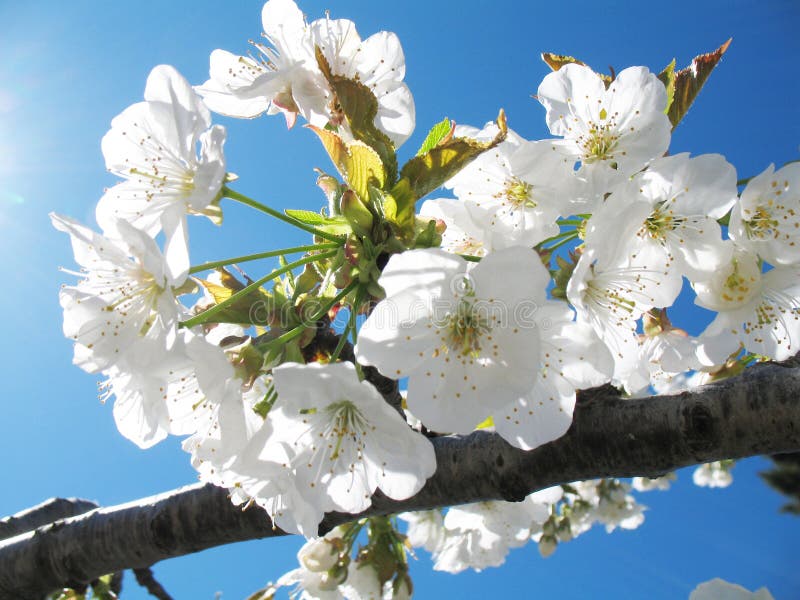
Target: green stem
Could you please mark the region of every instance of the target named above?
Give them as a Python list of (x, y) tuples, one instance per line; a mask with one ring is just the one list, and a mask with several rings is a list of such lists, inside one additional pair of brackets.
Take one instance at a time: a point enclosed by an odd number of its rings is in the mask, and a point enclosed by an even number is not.
[(574, 229), (562, 232), (558, 234), (543, 241), (536, 245), (536, 248), (540, 249), (544, 249), (545, 244), (561, 240), (565, 238), (570, 239), (576, 235), (577, 230)]
[(329, 362), (333, 363), (337, 361), (342, 350), (349, 336), (350, 328), (350, 323), (348, 322), (342, 332), (336, 347), (330, 357)]
[(356, 297), (350, 307), (350, 313), (348, 321), (344, 328), (336, 347), (330, 358), (331, 363), (335, 362), (338, 358), (350, 334), (353, 334), (353, 343), (355, 346), (356, 338), (356, 316), (361, 303), (362, 297), (361, 288), (356, 293)]
[(342, 237), (322, 231), (286, 215), (233, 190), (227, 187), (223, 187), (223, 195), (228, 198), (239, 202), (301, 229), (321, 238), (340, 243), (344, 240)]
[(457, 256), (459, 256), (467, 261), (472, 262), (480, 262), (482, 257), (470, 255), (464, 255), (460, 254)]
[(245, 262), (300, 252), (309, 252), (317, 250), (333, 249), (341, 246), (340, 243), (327, 242), (325, 243), (300, 246), (241, 256), (239, 257), (207, 262), (190, 268), (189, 273), (192, 274), (232, 264)]
[(577, 232), (569, 232), (572, 234), (566, 237), (565, 237), (559, 241), (555, 244), (546, 248), (547, 251), (552, 251), (560, 247), (577, 238), (578, 236)]
[(335, 256), (337, 251), (330, 251), (305, 257), (288, 264), (257, 280), (238, 291), (226, 299), (203, 312), (180, 324), (184, 327), (189, 328), (199, 324), (209, 322), (213, 316), (258, 288), (265, 283), (293, 269), (315, 261)]
[[(302, 324), (295, 327), (291, 330), (272, 340), (257, 347), (262, 351), (270, 347), (284, 344), (299, 336), (308, 326)], [(345, 288), (324, 307), (311, 317), (310, 322), (315, 323), (325, 315), (330, 309), (344, 298), (358, 285), (358, 281), (354, 281)]]
[(560, 219), (562, 220), (557, 220), (557, 224), (561, 226), (579, 226), (585, 220), (581, 219)]

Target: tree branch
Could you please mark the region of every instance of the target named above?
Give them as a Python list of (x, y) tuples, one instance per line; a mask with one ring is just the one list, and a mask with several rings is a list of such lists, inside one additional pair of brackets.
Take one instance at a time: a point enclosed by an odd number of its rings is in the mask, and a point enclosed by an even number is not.
[(91, 501), (73, 498), (51, 498), (35, 506), (0, 520), (0, 541), (37, 528), (57, 520), (85, 513), (99, 507), (96, 503)]
[[(610, 386), (582, 393), (570, 431), (560, 439), (528, 453), (511, 447), (496, 434), (485, 432), (434, 438), (438, 470), (417, 495), (405, 501), (393, 501), (378, 493), (366, 514), (384, 514), (493, 499), (520, 500), (531, 492), (557, 484), (602, 477), (656, 476), (681, 467), (717, 460), (800, 450), (800, 367), (794, 359), (785, 363), (756, 365), (736, 377), (681, 394), (633, 400), (620, 398)], [(243, 512), (231, 505), (225, 490), (208, 485), (194, 485), (123, 505), (98, 509), (86, 514), (69, 518), (0, 542), (0, 599), (40, 600), (45, 593), (69, 582), (87, 582), (103, 574), (129, 568), (144, 568), (158, 561), (233, 542), (285, 534), (273, 528), (266, 514), (255, 506)], [(329, 513), (319, 528), (323, 531), (356, 516)]]

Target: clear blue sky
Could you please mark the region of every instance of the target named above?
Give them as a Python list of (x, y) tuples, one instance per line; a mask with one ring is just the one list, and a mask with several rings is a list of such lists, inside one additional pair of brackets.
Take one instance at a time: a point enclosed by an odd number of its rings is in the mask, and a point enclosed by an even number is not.
[[(62, 338), (57, 289), (68, 278), (56, 269), (73, 265), (67, 238), (51, 229), (46, 213), (55, 210), (93, 224), (93, 205), (114, 179), (105, 172), (99, 142), (114, 116), (141, 98), (147, 73), (158, 63), (174, 64), (193, 84), (206, 80), (209, 54), (215, 47), (243, 52), (260, 32), (260, 0), (242, 0), (229, 9), (208, 0), (161, 2), (0, 2), (0, 252), (1, 310), (7, 335), (2, 354), (0, 449), (4, 467), (0, 515), (13, 513), (53, 495), (81, 496), (109, 506), (195, 481), (195, 476), (176, 439), (143, 453), (115, 432), (110, 406), (99, 405), (94, 379), (71, 365), (71, 344)], [(746, 176), (799, 157), (800, 124), (798, 69), (800, 8), (796, 1), (618, 2), (514, 2), (510, 0), (394, 3), (308, 0), (300, 4), (311, 20), (330, 8), (333, 16), (355, 19), (363, 38), (381, 28), (397, 32), (406, 51), (408, 83), (416, 99), (418, 129), (404, 151), (412, 154), (430, 125), (446, 116), (478, 127), (505, 107), (510, 125), (526, 138), (545, 138), (544, 111), (531, 97), (548, 68), (537, 57), (542, 50), (576, 55), (599, 69), (643, 64), (658, 70), (675, 56), (679, 66), (733, 36), (733, 46), (675, 136), (670, 151), (721, 152)], [(543, 598), (685, 598), (697, 583), (718, 576), (754, 588), (767, 584), (777, 600), (800, 598), (797, 552), (800, 519), (777, 514), (782, 500), (755, 476), (767, 463), (756, 458), (737, 465), (733, 488), (723, 491), (694, 488), (687, 470), (671, 493), (649, 493), (640, 500), (650, 507), (645, 524), (634, 532), (593, 531), (542, 561), (534, 545), (512, 552), (506, 567), (462, 575), (433, 574), (426, 556), (412, 566), (418, 598), (538, 597)], [(241, 175), (236, 189), (274, 205), (317, 210), (323, 199), (314, 185), (313, 166), (328, 168), (328, 161), (311, 133), (300, 128), (287, 133), (280, 117), (244, 122), (214, 118), (230, 129), (226, 151), (229, 169)], [(155, 573), (176, 599), (211, 600), (219, 590), (224, 600), (239, 599), (296, 565), (294, 556), (301, 539), (243, 543), (156, 565)], [(195, 218), (191, 223), (192, 255), (195, 262), (286, 246), (304, 239), (234, 206), (220, 231)], [(147, 597), (128, 577), (124, 599)], [(702, 325), (700, 312), (686, 312), (695, 333)]]

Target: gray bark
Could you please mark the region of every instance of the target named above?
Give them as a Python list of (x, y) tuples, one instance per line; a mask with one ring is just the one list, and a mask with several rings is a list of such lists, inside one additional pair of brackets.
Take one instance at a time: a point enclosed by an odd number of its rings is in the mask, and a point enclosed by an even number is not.
[[(493, 499), (519, 501), (531, 492), (557, 484), (602, 477), (657, 476), (677, 468), (717, 460), (800, 450), (800, 364), (794, 359), (782, 364), (756, 365), (738, 376), (687, 393), (634, 400), (620, 398), (610, 386), (581, 393), (570, 432), (556, 441), (527, 453), (512, 447), (495, 434), (487, 432), (433, 438), (439, 468), (419, 493), (406, 501), (393, 501), (378, 493), (366, 515), (384, 514)], [(225, 490), (208, 485), (194, 485), (123, 505), (99, 509), (47, 525), (0, 542), (0, 599), (40, 600), (46, 592), (65, 585), (87, 582), (105, 573), (150, 566), (155, 562), (232, 542), (284, 535), (257, 506), (243, 511), (231, 505)], [(328, 514), (320, 527), (322, 532), (351, 519), (354, 515)]]

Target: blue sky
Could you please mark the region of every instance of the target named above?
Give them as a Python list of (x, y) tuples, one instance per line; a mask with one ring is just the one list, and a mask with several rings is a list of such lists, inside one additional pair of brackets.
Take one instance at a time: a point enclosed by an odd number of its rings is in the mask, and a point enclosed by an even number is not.
[[(171, 63), (196, 85), (206, 80), (209, 54), (215, 47), (244, 52), (260, 32), (260, 0), (239, 1), (229, 8), (207, 0), (161, 2), (150, 0), (134, 4), (110, 2), (0, 2), (0, 280), (3, 284), (0, 309), (8, 335), (2, 349), (2, 403), (0, 450), (5, 468), (0, 515), (13, 513), (53, 495), (82, 496), (108, 506), (196, 481), (176, 439), (143, 453), (115, 431), (110, 406), (97, 402), (96, 380), (71, 365), (71, 345), (62, 338), (57, 288), (70, 277), (58, 272), (58, 266), (73, 267), (68, 240), (50, 227), (47, 213), (54, 210), (93, 224), (94, 203), (115, 179), (105, 172), (99, 142), (114, 116), (141, 98), (147, 73), (157, 64)], [(671, 152), (722, 152), (743, 177), (799, 157), (800, 123), (798, 77), (800, 7), (793, 0), (645, 3), (575, 1), (571, 3), (492, 1), (382, 3), (326, 0), (300, 3), (311, 20), (329, 8), (333, 16), (355, 19), (362, 37), (384, 28), (398, 33), (406, 53), (408, 83), (416, 99), (418, 129), (403, 151), (412, 154), (430, 125), (447, 116), (463, 124), (482, 125), (504, 107), (511, 127), (528, 139), (547, 137), (543, 110), (531, 96), (548, 69), (537, 57), (542, 50), (573, 54), (599, 69), (642, 64), (658, 70), (675, 57), (679, 66), (733, 36), (730, 51), (672, 140)], [(686, 598), (696, 583), (718, 576), (754, 588), (766, 584), (778, 600), (800, 596), (796, 551), (800, 520), (777, 513), (782, 500), (755, 476), (767, 463), (756, 458), (737, 465), (733, 487), (722, 492), (695, 488), (686, 470), (672, 492), (645, 494), (640, 500), (650, 507), (644, 526), (633, 532), (592, 531), (543, 561), (532, 546), (511, 553), (506, 567), (458, 576), (432, 573), (425, 555), (412, 566), (418, 597)], [(328, 160), (311, 133), (300, 128), (287, 132), (281, 118), (240, 121), (214, 118), (228, 128), (228, 168), (241, 176), (236, 189), (275, 206), (317, 210), (324, 200), (314, 185), (313, 167), (329, 168)], [(242, 543), (156, 565), (155, 572), (175, 598), (210, 599), (220, 590), (225, 600), (241, 598), (294, 566), (300, 539)], [(303, 243), (305, 238), (232, 205), (220, 230), (196, 218), (191, 224), (193, 261), (197, 262)], [(699, 310), (674, 319), (696, 333), (703, 325)], [(124, 598), (146, 598), (129, 577)]]

